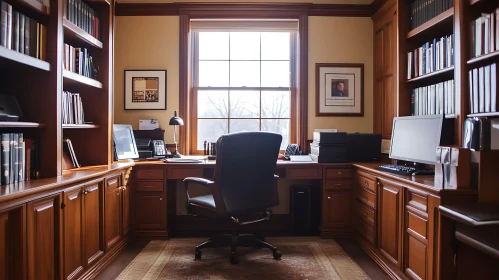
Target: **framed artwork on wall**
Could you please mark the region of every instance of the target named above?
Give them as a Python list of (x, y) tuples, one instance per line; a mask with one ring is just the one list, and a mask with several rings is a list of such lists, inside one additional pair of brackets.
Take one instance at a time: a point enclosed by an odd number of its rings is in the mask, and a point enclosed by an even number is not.
[(166, 94), (167, 70), (124, 70), (124, 83), (125, 95), (124, 110), (166, 110)]
[(324, 63), (316, 63), (316, 116), (364, 116), (364, 83), (363, 78), (364, 68), (364, 64)]

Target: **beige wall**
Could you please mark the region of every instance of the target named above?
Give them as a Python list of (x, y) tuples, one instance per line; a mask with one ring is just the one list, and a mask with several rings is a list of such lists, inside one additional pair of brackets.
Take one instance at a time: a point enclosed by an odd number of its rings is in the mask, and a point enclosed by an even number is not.
[[(312, 132), (314, 128), (336, 128), (340, 131), (353, 132), (372, 132), (373, 128), (372, 114), (373, 90), (372, 78), (373, 74), (373, 47), (372, 20), (368, 18), (310, 17), (309, 22), (309, 46), (308, 127), (308, 138), (312, 139)], [(115, 123), (128, 123), (137, 128), (139, 119), (154, 118), (158, 119), (162, 128), (166, 130), (165, 139), (167, 143), (173, 143), (173, 129), (167, 125), (174, 110), (178, 110), (179, 69), (179, 29), (178, 16), (132, 17), (121, 17), (116, 17), (115, 36), (115, 115)], [(364, 63), (364, 117), (315, 117), (315, 63)], [(123, 73), (124, 69), (167, 69), (167, 111), (160, 111), (124, 110), (124, 102)]]
[[(309, 61), (308, 69), (309, 73), (308, 86), (308, 139), (312, 139), (312, 132), (314, 128), (336, 128), (340, 131), (351, 132), (360, 132), (371, 133), (373, 129), (373, 83), (372, 79), (373, 75), (373, 24), (371, 18), (309, 17), (309, 36), (308, 57)], [(316, 100), (315, 63), (364, 63), (364, 117), (315, 117)]]
[[(121, 123), (132, 124), (134, 129), (138, 129), (138, 125), (139, 119), (148, 119), (153, 118), (158, 119), (161, 127), (166, 130), (165, 135), (167, 143), (173, 143), (173, 129), (168, 126), (168, 121), (173, 115), (173, 110), (178, 110), (179, 102), (179, 60), (178, 56), (179, 52), (179, 18), (175, 16), (168, 17), (164, 16), (161, 17), (116, 17), (115, 33), (114, 82), (114, 123)], [(144, 69), (148, 70), (157, 69), (167, 69), (167, 110), (124, 110), (124, 70), (135, 70), (137, 69)]]

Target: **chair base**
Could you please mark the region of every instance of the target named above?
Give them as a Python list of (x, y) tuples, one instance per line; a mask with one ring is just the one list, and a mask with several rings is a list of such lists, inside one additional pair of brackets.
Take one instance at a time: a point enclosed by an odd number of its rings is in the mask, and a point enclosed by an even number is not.
[(195, 259), (201, 259), (202, 254), (200, 249), (207, 248), (214, 248), (230, 246), (231, 247), (230, 260), (231, 264), (238, 264), (238, 261), (235, 254), (237, 246), (243, 247), (264, 248), (268, 248), (273, 252), (273, 256), (275, 260), (280, 260), (282, 255), (282, 254), (277, 248), (270, 244), (266, 242), (263, 237), (259, 237), (253, 234), (244, 234), (240, 235), (235, 232), (231, 234), (223, 234), (215, 236), (204, 242), (196, 246)]

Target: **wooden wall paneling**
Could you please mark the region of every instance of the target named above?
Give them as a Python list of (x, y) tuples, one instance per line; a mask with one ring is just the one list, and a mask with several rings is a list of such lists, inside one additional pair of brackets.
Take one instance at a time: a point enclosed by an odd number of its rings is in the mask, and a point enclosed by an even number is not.
[[(189, 31), (190, 27), (189, 16), (180, 14), (179, 19), (179, 71), (179, 116), (185, 119), (189, 117), (191, 112), (190, 109), (189, 98), (191, 81), (190, 70), (191, 61), (189, 56), (190, 50), (190, 33)], [(189, 138), (190, 122), (186, 121), (183, 126), (179, 126), (179, 138), (177, 141), (179, 144), (179, 149), (181, 154), (189, 154), (190, 148)]]
[(63, 254), (62, 258), (63, 264), (63, 273), (64, 279), (74, 279), (77, 277), (83, 272), (84, 262), (83, 241), (84, 243), (83, 232), (83, 223), (84, 219), (83, 214), (83, 198), (82, 185), (70, 188), (63, 191), (62, 225), (63, 227)]
[(28, 255), (27, 263), (28, 279), (33, 280), (50, 280), (62, 278), (60, 267), (58, 263), (60, 259), (60, 248), (59, 244), (60, 240), (59, 224), (60, 210), (60, 194), (44, 198), (28, 203), (27, 208), (27, 249)]
[(396, 70), (397, 76), (395, 81), (397, 101), (396, 100), (397, 111), (395, 116), (406, 116), (410, 115), (410, 96), (409, 91), (410, 89), (407, 84), (407, 54), (409, 50), (407, 39), (407, 35), (409, 31), (410, 22), (409, 9), (410, 1), (397, 1), (395, 14), (396, 20), (396, 47), (395, 51), (397, 55), (396, 60)]
[(102, 180), (98, 182), (85, 184), (84, 191), (84, 255), (85, 267), (87, 268), (94, 264), (99, 258), (103, 256), (105, 248), (104, 243), (104, 223), (103, 219), (104, 193), (104, 183)]

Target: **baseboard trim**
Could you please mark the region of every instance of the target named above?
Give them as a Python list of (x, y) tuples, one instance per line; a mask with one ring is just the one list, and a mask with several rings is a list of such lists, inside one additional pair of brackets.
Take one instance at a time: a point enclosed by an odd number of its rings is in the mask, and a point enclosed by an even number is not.
[(400, 272), (393, 269), (387, 263), (387, 261), (385, 261), (383, 256), (380, 256), (380, 253), (376, 252), (372, 245), (367, 241), (362, 239), (362, 237), (356, 235), (355, 234), (354, 239), (360, 246), (378, 266), (391, 278), (389, 279), (398, 280), (408, 280), (409, 278), (402, 273), (404, 272), (400, 271)]
[(132, 238), (130, 234), (129, 234), (120, 241), (108, 252), (96, 263), (90, 268), (85, 271), (83, 275), (78, 278), (80, 280), (86, 280), (95, 279), (101, 272), (105, 270), (108, 266), (127, 246)]

